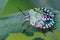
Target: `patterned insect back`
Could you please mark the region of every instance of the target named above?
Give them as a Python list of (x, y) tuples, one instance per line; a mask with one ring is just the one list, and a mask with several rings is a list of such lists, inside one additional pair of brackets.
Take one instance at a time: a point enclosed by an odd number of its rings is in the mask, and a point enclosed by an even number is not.
[(28, 16), (29, 22), (30, 24), (35, 27), (39, 27), (41, 29), (46, 29), (50, 28), (54, 25), (55, 21), (54, 20), (54, 16), (53, 12), (49, 9), (45, 8), (33, 8), (35, 9), (30, 9), (29, 12), (29, 16), (28, 14), (29, 18)]
[(42, 20), (42, 15), (40, 9), (41, 8), (36, 8), (34, 9), (30, 9), (29, 13), (30, 17), (30, 24), (36, 27), (38, 27), (43, 28), (41, 27), (45, 24), (44, 23)]

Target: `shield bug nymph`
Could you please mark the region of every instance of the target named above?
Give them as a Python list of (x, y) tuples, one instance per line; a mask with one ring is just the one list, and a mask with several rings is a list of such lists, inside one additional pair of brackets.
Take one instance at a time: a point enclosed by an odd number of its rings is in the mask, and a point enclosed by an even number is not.
[(20, 8), (19, 10), (24, 14), (22, 15), (25, 15), (25, 20), (26, 22), (27, 20), (30, 24), (31, 25), (37, 28), (39, 28), (43, 30), (47, 30), (45, 29), (49, 30), (51, 27), (52, 29), (55, 22), (54, 19), (54, 13), (50, 10), (46, 8), (41, 8), (43, 7), (39, 8), (30, 9), (28, 15), (26, 15), (22, 12)]

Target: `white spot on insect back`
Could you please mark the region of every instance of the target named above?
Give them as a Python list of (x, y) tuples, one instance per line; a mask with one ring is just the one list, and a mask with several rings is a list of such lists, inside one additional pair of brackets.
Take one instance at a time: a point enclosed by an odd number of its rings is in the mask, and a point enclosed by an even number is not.
[(48, 28), (48, 25), (46, 23), (46, 28)]
[(50, 10), (47, 10), (48, 13)]
[(42, 16), (42, 20), (45, 21), (47, 19), (43, 17)]
[(46, 9), (45, 7), (44, 11), (48, 10)]
[(49, 27), (52, 27), (50, 26), (52, 25), (48, 24)]
[(46, 28), (48, 26), (46, 23)]
[(47, 18), (48, 21), (50, 18)]
[(45, 28), (50, 28), (48, 26)]
[(43, 27), (44, 30), (46, 27)]
[(50, 15), (53, 17), (54, 17), (54, 15)]
[(52, 14), (52, 12), (49, 12), (49, 14)]
[(50, 24), (53, 25), (52, 21)]

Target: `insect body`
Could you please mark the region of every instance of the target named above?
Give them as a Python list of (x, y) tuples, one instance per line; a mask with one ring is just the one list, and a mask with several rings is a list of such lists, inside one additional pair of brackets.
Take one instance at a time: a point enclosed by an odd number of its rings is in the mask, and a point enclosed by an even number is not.
[[(25, 21), (28, 21), (30, 24), (31, 25), (34, 27), (39, 28), (43, 30), (47, 30), (45, 29), (49, 30), (54, 27), (53, 26), (55, 23), (54, 19), (54, 15), (52, 11), (46, 8), (33, 8), (35, 9), (30, 9), (28, 15), (25, 15)], [(24, 14), (24, 13), (23, 12), (23, 14)]]
[[(29, 10), (29, 14), (28, 17), (26, 18), (26, 21), (28, 19), (29, 22), (30, 22), (31, 25), (35, 27), (38, 27), (43, 29), (46, 29), (46, 28), (52, 27), (55, 22), (54, 22), (54, 14), (52, 12), (50, 12), (50, 10), (47, 10), (47, 9), (42, 9), (40, 10), (40, 9), (36, 8), (35, 9), (31, 9)], [(40, 13), (39, 11), (41, 11)], [(38, 10), (37, 10), (38, 9)], [(42, 11), (41, 10), (42, 10)]]

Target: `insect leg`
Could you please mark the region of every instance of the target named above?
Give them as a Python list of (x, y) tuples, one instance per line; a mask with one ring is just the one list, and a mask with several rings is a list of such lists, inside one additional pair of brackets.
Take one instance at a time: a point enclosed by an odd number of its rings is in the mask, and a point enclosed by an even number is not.
[(43, 33), (46, 38), (46, 33), (44, 31)]
[(18, 8), (20, 12), (22, 12), (23, 15), (26, 16), (25, 12), (24, 14), (23, 12), (17, 5), (17, 9)]
[[(30, 26), (28, 26), (24, 28), (23, 33), (27, 31), (29, 27)], [(22, 25), (22, 28), (26, 22), (27, 22), (29, 21), (25, 21)]]
[(29, 27), (28, 25), (23, 31), (23, 33), (27, 31)]
[(27, 21), (23, 22), (23, 24), (21, 25), (23, 28), (24, 25)]

